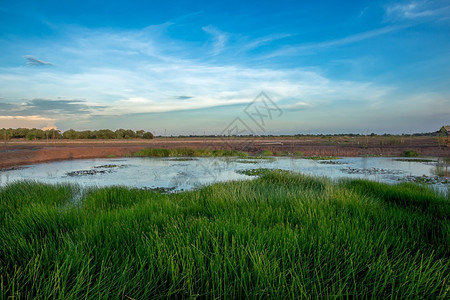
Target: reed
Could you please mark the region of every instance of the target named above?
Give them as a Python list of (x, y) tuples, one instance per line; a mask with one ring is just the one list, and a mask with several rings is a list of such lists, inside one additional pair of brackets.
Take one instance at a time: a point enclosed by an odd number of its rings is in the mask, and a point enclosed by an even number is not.
[(72, 299), (109, 298), (114, 299), (229, 298), (420, 298), (449, 299), (450, 255), (448, 244), (450, 237), (450, 198), (415, 184), (388, 185), (361, 180), (345, 180), (335, 181), (281, 171), (263, 171), (257, 179), (216, 184), (184, 193), (166, 194), (115, 187), (86, 190), (74, 185), (49, 185), (32, 182), (20, 182), (8, 185), (0, 191), (0, 299), (57, 298)]

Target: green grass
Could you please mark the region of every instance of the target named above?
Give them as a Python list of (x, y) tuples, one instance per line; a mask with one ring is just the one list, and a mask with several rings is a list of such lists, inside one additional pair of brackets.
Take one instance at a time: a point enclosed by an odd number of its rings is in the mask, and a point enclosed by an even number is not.
[(138, 157), (184, 157), (188, 156), (193, 157), (225, 157), (230, 156), (247, 157), (248, 153), (240, 151), (234, 150), (221, 150), (199, 149), (186, 149), (188, 148), (173, 149), (145, 148), (133, 153), (133, 156)]
[(261, 152), (261, 156), (272, 156), (275, 154), (271, 151), (269, 150), (265, 150)]
[[(273, 170), (265, 168), (256, 168), (258, 169), (253, 169), (237, 170), (236, 172), (240, 174), (242, 174), (250, 176), (259, 176), (272, 172)], [(278, 172), (281, 172), (281, 170), (278, 170)]]
[(293, 156), (297, 157), (301, 157), (305, 155), (304, 154), (303, 152), (295, 152), (294, 151)]
[(419, 156), (417, 152), (413, 150), (409, 150), (407, 151), (406, 151), (402, 154), (404, 154), (404, 157), (417, 157)]
[(215, 184), (198, 190), (176, 194), (163, 194), (117, 187), (82, 190), (77, 186), (40, 184), (31, 182), (17, 182), (0, 190), (0, 299), (15, 298), (101, 299), (232, 298), (310, 299), (323, 298), (417, 298), (448, 299), (450, 274), (450, 198), (414, 184), (389, 185), (361, 180), (342, 180), (337, 182), (281, 171), (264, 171), (254, 180)]
[(257, 160), (253, 159), (240, 159), (235, 161), (238, 163), (247, 164), (257, 164), (258, 162)]

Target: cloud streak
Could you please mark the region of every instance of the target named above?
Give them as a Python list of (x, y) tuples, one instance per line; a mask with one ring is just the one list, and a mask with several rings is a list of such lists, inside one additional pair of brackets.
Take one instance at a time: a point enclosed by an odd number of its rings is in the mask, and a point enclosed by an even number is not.
[(264, 56), (265, 59), (270, 58), (281, 56), (304, 55), (309, 53), (314, 50), (342, 46), (359, 42), (372, 38), (393, 32), (408, 27), (405, 25), (401, 26), (400, 25), (396, 26), (389, 26), (356, 34), (345, 37), (338, 39), (330, 40), (316, 43), (304, 44), (293, 46), (288, 46), (275, 51), (269, 54)]
[[(72, 124), (95, 124), (97, 118), (108, 119), (113, 128), (119, 118), (126, 120), (129, 115), (137, 114), (182, 116), (195, 115), (195, 111), (208, 109), (208, 118), (218, 122), (223, 118), (224, 111), (233, 111), (233, 116), (263, 90), (267, 92), (277, 105), (293, 115), (307, 109), (319, 122), (326, 123), (336, 117), (335, 125), (362, 111), (386, 107), (397, 101), (395, 83), (369, 80), (350, 80), (328, 73), (319, 65), (306, 68), (292, 56), (308, 55), (318, 50), (344, 46), (395, 32), (412, 25), (402, 23), (320, 42), (294, 44), (290, 46), (280, 46), (302, 38), (301, 34), (276, 33), (258, 37), (253, 39), (249, 36), (223, 32), (213, 25), (204, 26), (197, 24), (194, 30), (199, 35), (190, 41), (174, 39), (173, 34), (182, 27), (172, 21), (135, 30), (92, 29), (76, 27), (63, 28), (59, 40), (44, 41), (36, 53), (52, 53), (52, 61), (59, 62), (56, 68), (44, 68), (53, 64), (31, 56), (24, 57), (30, 65), (38, 68), (25, 68), (20, 65), (20, 55), (16, 67), (6, 64), (0, 67), (0, 81), (1, 87), (0, 114), (3, 126), (10, 126), (11, 120), (24, 120), (63, 124), (71, 120)], [(411, 106), (418, 112), (423, 108), (417, 99)], [(291, 56), (282, 64), (276, 64), (287, 56)], [(265, 58), (280, 58), (267, 63)], [(299, 121), (297, 116), (288, 121)], [(358, 59), (349, 54), (350, 60)], [(288, 28), (281, 28), (286, 33)], [(192, 123), (198, 120), (197, 116)]]
[(41, 99), (30, 99), (19, 104), (15, 103), (0, 103), (0, 116), (4, 117), (7, 116), (47, 116), (58, 117), (72, 115), (80, 116), (88, 114), (94, 111), (99, 111), (105, 108), (104, 106), (94, 106), (86, 104), (85, 101), (77, 100), (63, 100)]
[(421, 19), (434, 17), (441, 16), (448, 16), (450, 13), (450, 5), (442, 6), (437, 5), (426, 1), (414, 1), (405, 3), (389, 5), (386, 8), (386, 15), (392, 18), (392, 17), (404, 19)]
[[(5, 72), (0, 69), (0, 80), (3, 84), (3, 93), (10, 99), (31, 99), (13, 109), (19, 111), (15, 114), (39, 114), (52, 116), (58, 114), (88, 114), (119, 115), (137, 113), (149, 113), (192, 110), (249, 103), (263, 89), (278, 100), (280, 105), (291, 105), (290, 108), (299, 109), (303, 104), (293, 106), (289, 103), (282, 103), (293, 97), (304, 99), (309, 103), (326, 103), (342, 99), (373, 103), (389, 93), (391, 88), (370, 83), (333, 80), (327, 78), (317, 72), (296, 68), (283, 69), (260, 66), (253, 68), (240, 64), (208, 62), (184, 57), (186, 52), (174, 43), (168, 43), (161, 36), (172, 25), (166, 23), (132, 31), (114, 31), (71, 28), (69, 40), (59, 45), (60, 53), (54, 53), (72, 64), (50, 69), (40, 69), (35, 72), (28, 72), (21, 68), (10, 68)], [(325, 42), (313, 45), (301, 46), (305, 49), (328, 47), (354, 42), (391, 31), (396, 28), (385, 28), (380, 30), (368, 32), (338, 40)], [(211, 26), (207, 26), (202, 29), (210, 33), (215, 41), (215, 53), (220, 53), (226, 45), (226, 34)], [(250, 45), (252, 49), (279, 39), (287, 38), (290, 34), (274, 34), (256, 40)], [(83, 99), (85, 100), (56, 100), (61, 99)]]
[(229, 34), (226, 33), (221, 31), (215, 27), (211, 25), (206, 26), (202, 27), (203, 31), (204, 31), (211, 35), (213, 40), (213, 48), (212, 53), (213, 55), (217, 55), (219, 54), (224, 50), (227, 43), (229, 39)]
[(53, 66), (53, 64), (49, 62), (48, 62), (38, 59), (35, 57), (28, 55), (23, 56), (23, 57), (26, 61), (28, 66)]

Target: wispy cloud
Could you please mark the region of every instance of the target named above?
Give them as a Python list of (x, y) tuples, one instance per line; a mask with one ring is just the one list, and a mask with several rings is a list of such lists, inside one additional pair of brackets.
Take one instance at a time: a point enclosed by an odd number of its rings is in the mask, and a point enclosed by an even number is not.
[(229, 39), (229, 34), (221, 31), (215, 27), (211, 25), (206, 26), (202, 27), (203, 30), (211, 35), (213, 40), (213, 49), (212, 51), (213, 55), (217, 55), (221, 53), (224, 49)]
[[(87, 115), (91, 114), (120, 115), (131, 113), (147, 113), (189, 110), (249, 103), (261, 90), (269, 91), (283, 106), (285, 99), (293, 97), (305, 99), (310, 103), (322, 103), (341, 98), (372, 102), (389, 92), (389, 87), (369, 83), (331, 80), (316, 72), (295, 68), (284, 69), (261, 66), (254, 68), (243, 65), (223, 62), (219, 64), (189, 57), (183, 47), (174, 41), (168, 42), (162, 36), (171, 24), (165, 23), (138, 30), (128, 31), (91, 30), (84, 28), (69, 28), (70, 39), (61, 43), (53, 55), (68, 64), (62, 64), (56, 68), (38, 70), (31, 72), (19, 67), (15, 68), (0, 69), (0, 80), (3, 94), (10, 99), (27, 99), (24, 105), (15, 107), (22, 113), (51, 116), (59, 114), (74, 114)], [(382, 30), (313, 45), (302, 45), (305, 49), (349, 43), (396, 29), (386, 28)], [(255, 40), (249, 47), (255, 47), (290, 36), (287, 34), (274, 34)], [(218, 53), (226, 44), (223, 33), (208, 25), (204, 30), (216, 35)], [(78, 100), (57, 100), (62, 99), (83, 99), (84, 103)], [(50, 50), (44, 48), (40, 51)]]
[(47, 116), (60, 117), (70, 115), (75, 115), (79, 116), (84, 114), (88, 114), (94, 111), (98, 111), (104, 109), (104, 106), (95, 106), (86, 104), (85, 101), (79, 100), (64, 100), (56, 99), (58, 100), (48, 99), (30, 99), (20, 103), (0, 103), (0, 116)]
[(303, 101), (300, 101), (289, 104), (281, 105), (280, 104), (280, 109), (290, 111), (299, 111), (309, 109), (313, 107), (314, 105), (311, 103)]
[(49, 62), (41, 60), (35, 57), (28, 55), (26, 55), (22, 57), (26, 60), (28, 66), (53, 66), (53, 64)]
[(38, 115), (22, 116), (12, 115), (8, 115), (4, 116), (0, 115), (0, 128), (16, 128), (20, 127), (33, 128), (46, 128), (48, 129), (53, 128), (57, 128), (54, 123), (58, 120), (55, 118), (47, 117)]
[[(196, 110), (208, 109), (208, 118), (220, 122), (224, 111), (238, 110), (253, 99), (262, 90), (266, 91), (281, 108), (294, 114), (306, 109), (321, 123), (334, 117), (346, 121), (350, 105), (340, 107), (339, 103), (354, 103), (364, 111), (371, 107), (386, 107), (389, 101), (395, 102), (394, 86), (368, 81), (339, 80), (330, 77), (319, 68), (305, 69), (295, 62), (287, 67), (265, 63), (257, 51), (249, 51), (292, 35), (279, 33), (253, 39), (249, 37), (235, 38), (213, 26), (203, 27), (203, 31), (211, 35), (211, 48), (206, 49), (203, 41), (181, 41), (173, 38), (168, 33), (174, 24), (168, 22), (138, 30), (117, 30), (77, 28), (64, 28), (61, 40), (44, 42), (37, 53), (52, 53), (52, 60), (59, 63), (53, 68), (25, 68), (19, 64), (15, 67), (6, 66), (0, 67), (1, 96), (6, 98), (0, 101), (0, 127), (26, 120), (30, 126), (49, 126), (53, 124), (68, 124), (69, 120), (73, 126), (85, 122), (83, 127), (97, 125), (114, 127), (118, 118), (128, 123), (127, 115), (142, 114), (181, 116), (189, 114), (194, 115)], [(271, 53), (272, 57), (287, 55), (297, 55), (323, 49), (351, 44), (400, 30), (408, 25), (381, 28), (322, 42), (300, 44), (282, 48)], [(243, 48), (238, 60), (226, 60), (237, 57), (237, 48)], [(258, 65), (247, 64), (248, 59), (258, 59)], [(52, 64), (33, 57), (39, 65)], [(265, 53), (277, 45), (275, 43), (263, 49)], [(97, 119), (110, 120), (105, 123), (95, 123)], [(216, 61), (217, 57), (210, 56), (220, 54), (220, 62)], [(152, 124), (149, 120), (146, 129), (151, 129)], [(297, 116), (285, 123), (298, 120)], [(195, 125), (197, 117), (190, 121)], [(333, 110), (326, 108), (334, 105)]]
[(275, 34), (256, 39), (251, 42), (246, 44), (244, 48), (247, 50), (251, 50), (278, 40), (286, 38), (292, 36), (292, 34), (288, 34), (284, 33), (282, 34)]
[(450, 5), (443, 5), (439, 2), (421, 1), (411, 1), (413, 2), (408, 2), (397, 4), (388, 5), (386, 8), (386, 14), (388, 18), (414, 19), (420, 19), (441, 16), (448, 16), (450, 13)]
[(406, 25), (401, 26), (389, 26), (378, 29), (368, 31), (352, 35), (338, 39), (331, 40), (315, 43), (303, 44), (291, 46), (284, 47), (269, 54), (264, 56), (264, 58), (270, 58), (279, 56), (300, 55), (305, 54), (313, 50), (341, 46), (359, 42), (365, 40), (382, 35), (399, 30), (406, 27)]
[(360, 18), (364, 15), (365, 15), (369, 8), (370, 7), (366, 7), (362, 10), (361, 10), (358, 16), (358, 18)]

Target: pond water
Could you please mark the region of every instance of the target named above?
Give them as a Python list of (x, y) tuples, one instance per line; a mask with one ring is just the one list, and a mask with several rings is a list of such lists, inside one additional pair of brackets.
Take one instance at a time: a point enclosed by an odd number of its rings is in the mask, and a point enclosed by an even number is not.
[(317, 176), (325, 176), (331, 178), (361, 178), (390, 183), (397, 183), (401, 181), (412, 181), (429, 184), (440, 190), (447, 191), (450, 185), (450, 172), (448, 162), (434, 158), (423, 160), (386, 157), (346, 157), (330, 160), (315, 160), (298, 158), (278, 157), (264, 159), (228, 157), (224, 158), (208, 158), (124, 158), (73, 160), (37, 164), (14, 169), (0, 170), (0, 187), (18, 180), (32, 180), (48, 183), (75, 183), (85, 186), (101, 186), (121, 185), (135, 188), (152, 189), (164, 189), (176, 191), (187, 190), (215, 182), (255, 178), (239, 173), (244, 170), (261, 168), (289, 170)]

